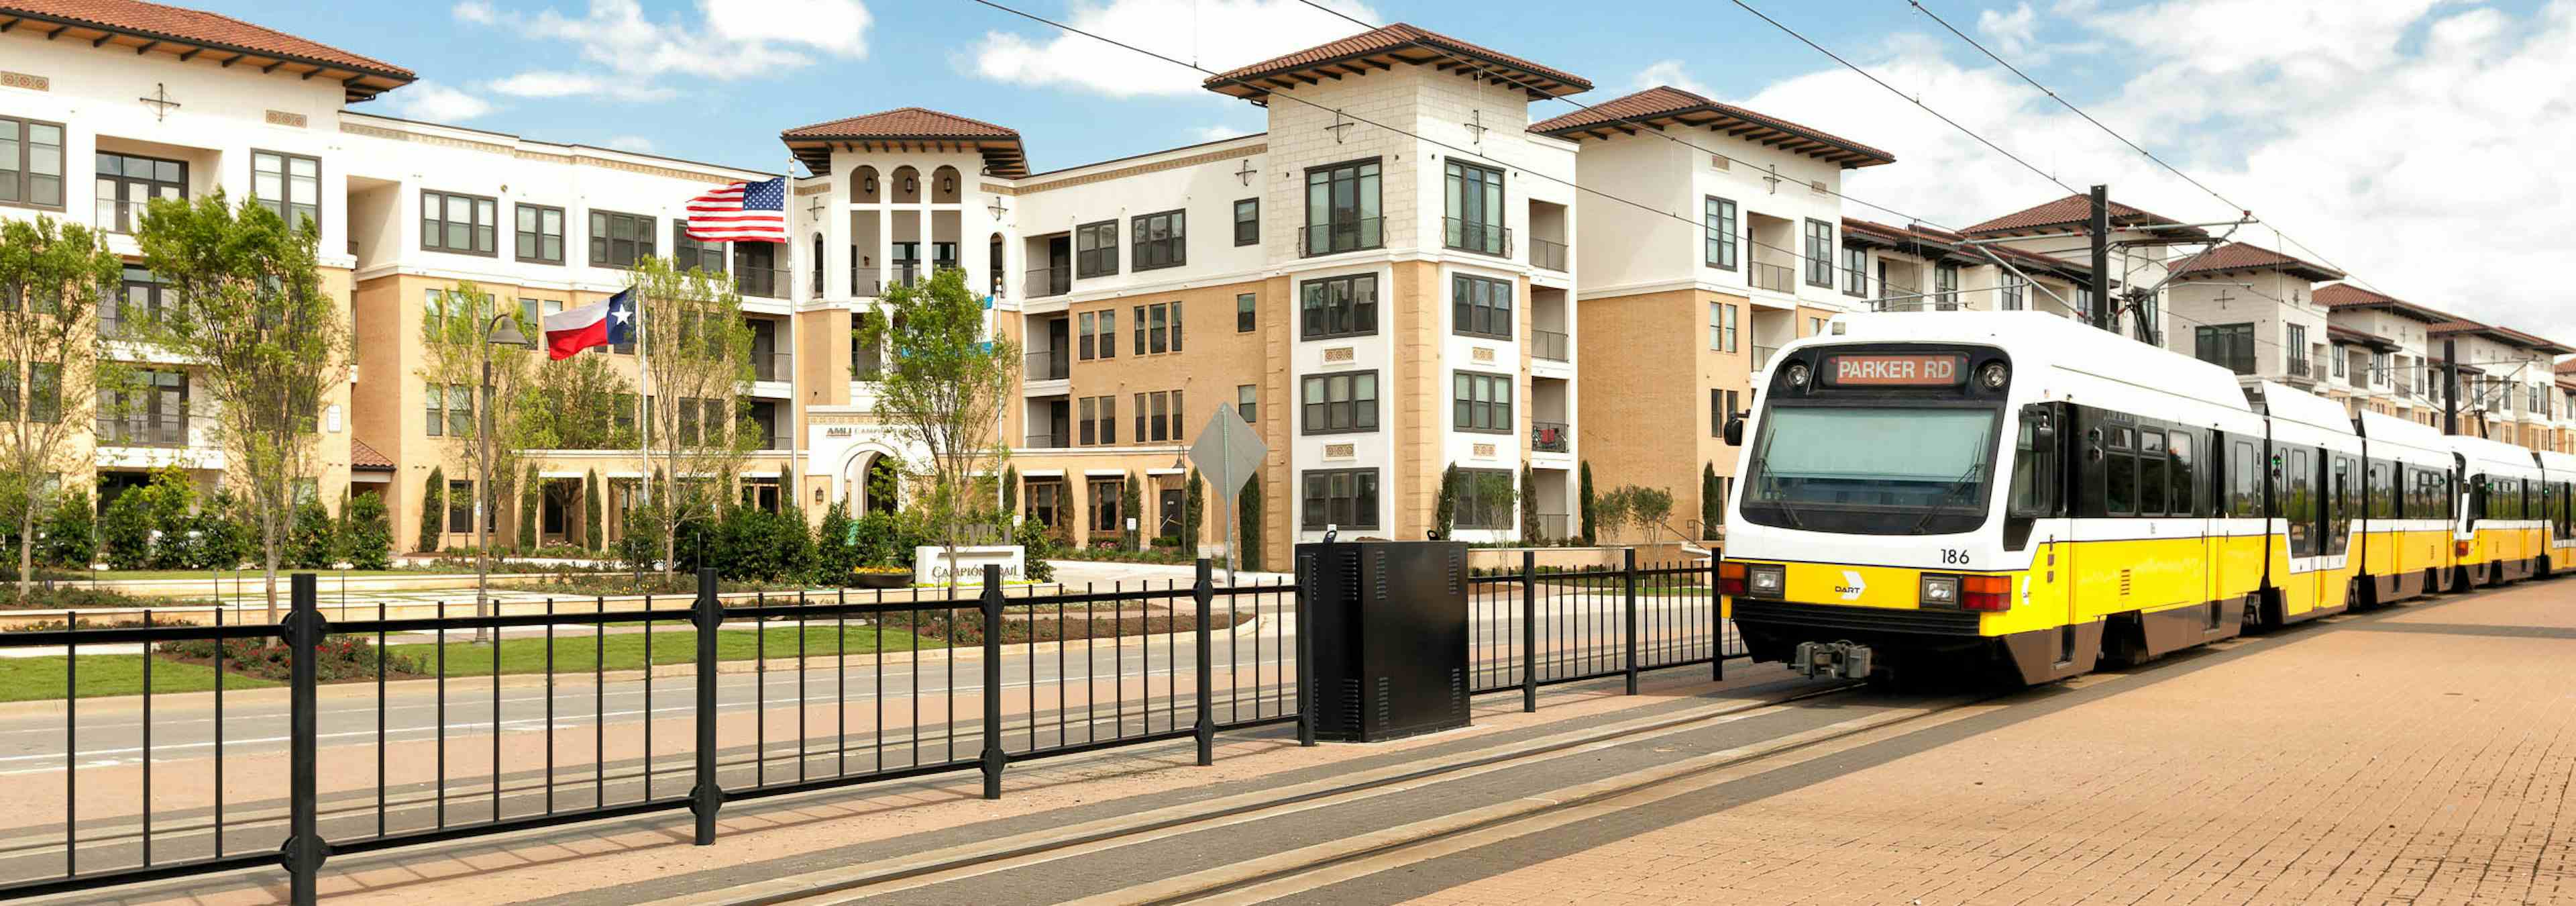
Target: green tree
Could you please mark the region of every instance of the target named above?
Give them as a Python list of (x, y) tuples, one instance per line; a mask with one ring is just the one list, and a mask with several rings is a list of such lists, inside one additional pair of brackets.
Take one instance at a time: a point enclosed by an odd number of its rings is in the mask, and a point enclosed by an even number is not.
[[(421, 317), (422, 353), (416, 375), (433, 393), (444, 389), (446, 420), (441, 438), (447, 447), (447, 461), (460, 465), (474, 497), (472, 509), (477, 563), (476, 615), (488, 614), (487, 580), (496, 551), (508, 542), (492, 532), (522, 455), (526, 416), (543, 405), (500, 405), (523, 397), (533, 377), (532, 351), (497, 346), (492, 342), (506, 324), (525, 337), (541, 336), (538, 326), (517, 306), (469, 281), (461, 281), (430, 297)], [(487, 629), (477, 627), (476, 639), (488, 637)]]
[(327, 508), (320, 501), (306, 501), (298, 506), (289, 541), (289, 561), (294, 568), (315, 570), (332, 568), (340, 559), (340, 535)]
[(129, 488), (111, 500), (100, 522), (99, 533), (105, 561), (113, 569), (128, 570), (144, 568), (149, 562), (152, 528), (146, 495), (138, 488)]
[(1653, 541), (1658, 537), (1657, 529), (1668, 528), (1667, 522), (1672, 510), (1673, 496), (1669, 490), (1656, 487), (1632, 487), (1627, 488), (1629, 513), (1631, 519), (1645, 536), (1644, 541)]
[(89, 432), (101, 390), (119, 387), (125, 371), (104, 358), (96, 301), (117, 299), (121, 261), (108, 250), (103, 236), (80, 224), (63, 224), (41, 214), (32, 220), (10, 220), (0, 225), (0, 507), (0, 522), (25, 543), (17, 544), (17, 598), (22, 601), (33, 591), (36, 521), (58, 493), (59, 475), (88, 471), (76, 460), (87, 453), (71, 449), (74, 436)]
[(199, 511), (196, 521), (199, 536), (196, 546), (196, 561), (190, 564), (191, 568), (233, 570), (256, 557), (255, 535), (243, 515), (244, 506), (231, 489), (219, 489)]
[(603, 494), (601, 482), (596, 470), (587, 470), (584, 477), (583, 498), (584, 504), (583, 547), (594, 552), (604, 550), (605, 536)]
[(1195, 558), (1198, 554), (1203, 522), (1205, 486), (1197, 469), (1193, 467), (1188, 473), (1184, 499), (1181, 546), (1183, 554)]
[(691, 519), (714, 517), (730, 500), (732, 479), (749, 453), (763, 441), (745, 416), (740, 392), (752, 380), (751, 332), (741, 315), (741, 300), (730, 277), (694, 269), (682, 274), (665, 258), (645, 258), (630, 271), (631, 288), (640, 299), (639, 338), (644, 354), (644, 388), (649, 398), (644, 429), (655, 476), (649, 497), (654, 518), (628, 521), (629, 534), (641, 529), (658, 532), (665, 571), (677, 568), (681, 527)]
[(1597, 504), (1591, 471), (1587, 461), (1579, 465), (1579, 508), (1580, 534), (1583, 544), (1590, 545), (1597, 543), (1596, 524), (1596, 510)]
[(438, 550), (445, 526), (447, 485), (442, 467), (434, 465), (426, 481), (418, 523), (418, 535), (415, 546), (417, 551), (432, 552)]
[(1000, 491), (1001, 497), (1001, 511), (1009, 522), (1017, 522), (1020, 511), (1020, 481), (1015, 465), (1006, 465)]
[(836, 501), (828, 507), (814, 539), (816, 549), (814, 579), (821, 584), (844, 586), (851, 584), (855, 568), (862, 564), (860, 547), (855, 543), (856, 521), (850, 517), (846, 502)]
[(95, 520), (96, 513), (89, 495), (81, 491), (70, 491), (55, 495), (53, 506), (44, 524), (39, 557), (48, 565), (85, 571), (96, 561), (97, 545)]
[(1457, 468), (1454, 463), (1444, 467), (1438, 487), (1433, 518), (1433, 529), (1439, 538), (1448, 539), (1453, 535), (1455, 514), (1458, 501), (1460, 480)]
[(1140, 476), (1130, 470), (1121, 486), (1121, 512), (1132, 528), (1124, 528), (1124, 547), (1130, 551), (1143, 551), (1148, 523), (1142, 513)]
[(1238, 560), (1244, 570), (1257, 572), (1263, 570), (1262, 545), (1262, 497), (1261, 478), (1256, 470), (1241, 489), (1238, 501), (1238, 531), (1242, 548)]
[(1633, 516), (1631, 486), (1619, 486), (1602, 493), (1593, 504), (1590, 515), (1601, 534), (1597, 537), (1615, 542), (1623, 533)]
[(130, 491), (141, 496), (149, 523), (156, 536), (147, 563), (150, 568), (161, 569), (186, 568), (192, 560), (194, 542), (189, 533), (197, 528), (192, 513), (197, 497), (196, 487), (183, 470), (173, 467), (155, 469), (148, 485)]
[[(990, 501), (974, 499), (974, 475), (996, 473), (1010, 452), (996, 432), (1003, 413), (1016, 399), (1016, 380), (1020, 357), (1017, 344), (987, 327), (985, 305), (966, 288), (963, 271), (947, 267), (920, 286), (890, 286), (881, 301), (888, 317), (866, 323), (860, 342), (895, 351), (882, 372), (876, 410), (908, 448), (922, 452), (931, 494), (926, 506), (919, 506), (952, 561), (963, 530)], [(950, 590), (958, 584), (952, 570)]]
[(1718, 530), (1723, 523), (1724, 502), (1721, 486), (1712, 464), (1704, 463), (1701, 481), (1701, 539), (1706, 540), (1716, 539)]
[(387, 510), (381, 496), (374, 494), (360, 494), (352, 497), (343, 509), (343, 523), (344, 555), (354, 569), (385, 569), (390, 567), (392, 543), (391, 529)]
[(520, 505), (518, 513), (517, 548), (522, 555), (534, 553), (538, 546), (538, 523), (544, 484), (535, 463), (528, 463), (524, 469), (519, 488)]
[(158, 199), (151, 203), (136, 234), (144, 264), (164, 285), (163, 317), (141, 325), (134, 335), (192, 363), (192, 392), (213, 403), (210, 430), (225, 451), (229, 481), (242, 488), (259, 532), (268, 621), (277, 620), (277, 569), (284, 557), (298, 484), (321, 472), (318, 416), (327, 394), (345, 386), (349, 367), (349, 316), (321, 285), (317, 267), (318, 226), (308, 217), (290, 225), (277, 209), (254, 198), (235, 207), (221, 190), (192, 200)]
[(545, 358), (534, 370), (518, 396), (520, 413), (517, 440), (528, 449), (569, 450), (635, 450), (639, 445), (634, 426), (636, 403), (634, 384), (609, 364), (607, 355), (581, 354), (558, 360)]
[(1520, 471), (1519, 518), (1522, 543), (1532, 545), (1544, 544), (1548, 540), (1539, 520), (1538, 502), (1535, 487), (1533, 469), (1525, 463)]

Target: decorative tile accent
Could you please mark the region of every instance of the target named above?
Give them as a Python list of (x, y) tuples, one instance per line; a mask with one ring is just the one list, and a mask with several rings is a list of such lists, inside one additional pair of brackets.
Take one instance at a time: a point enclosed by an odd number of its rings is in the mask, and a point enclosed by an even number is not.
[(1495, 361), (1496, 352), (1492, 347), (1478, 346), (1471, 349), (1471, 357), (1472, 361), (1489, 363)]
[(307, 127), (308, 123), (307, 117), (303, 114), (271, 109), (265, 111), (265, 122), (269, 124), (301, 128)]
[(1489, 443), (1479, 443), (1472, 446), (1472, 455), (1479, 458), (1491, 458), (1497, 456), (1497, 445)]
[(32, 74), (8, 71), (0, 71), (0, 87), (15, 88), (39, 91), (50, 91), (50, 81), (48, 77)]
[(1328, 444), (1324, 450), (1324, 457), (1334, 459), (1344, 459), (1355, 458), (1355, 444), (1346, 443)]
[(1346, 363), (1355, 361), (1355, 347), (1329, 347), (1322, 352), (1322, 361), (1329, 363)]

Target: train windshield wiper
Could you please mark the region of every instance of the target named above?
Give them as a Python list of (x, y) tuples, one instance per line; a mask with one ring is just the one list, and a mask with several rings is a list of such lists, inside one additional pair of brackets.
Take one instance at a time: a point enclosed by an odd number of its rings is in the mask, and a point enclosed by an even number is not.
[(1952, 501), (1963, 492), (1969, 489), (1985, 467), (1982, 462), (1970, 466), (1966, 471), (1946, 485), (1940, 494), (1935, 497), (1929, 508), (1917, 522), (1908, 530), (1907, 534), (1921, 534), (1932, 519), (1949, 509)]

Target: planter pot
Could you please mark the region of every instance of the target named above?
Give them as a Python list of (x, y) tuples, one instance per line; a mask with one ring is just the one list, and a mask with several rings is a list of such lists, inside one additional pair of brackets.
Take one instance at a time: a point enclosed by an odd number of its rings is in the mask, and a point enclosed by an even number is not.
[(898, 573), (857, 573), (852, 576), (850, 587), (872, 589), (890, 589), (910, 587), (913, 577), (908, 571)]

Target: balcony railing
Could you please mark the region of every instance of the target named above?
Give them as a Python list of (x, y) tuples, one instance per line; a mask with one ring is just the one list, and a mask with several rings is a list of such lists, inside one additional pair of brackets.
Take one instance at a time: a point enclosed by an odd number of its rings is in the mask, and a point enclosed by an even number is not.
[(1755, 345), (1751, 347), (1752, 353), (1752, 370), (1759, 371), (1765, 368), (1770, 360), (1778, 351), (1777, 347)]
[(1057, 264), (1044, 267), (1032, 268), (1024, 273), (1023, 294), (1030, 298), (1040, 298), (1069, 293), (1072, 279), (1071, 264)]
[(793, 284), (791, 271), (783, 268), (736, 268), (734, 272), (735, 288), (740, 295), (761, 298), (782, 299), (790, 296)]
[(2307, 359), (2293, 355), (2286, 358), (2285, 369), (2288, 376), (2295, 378), (2309, 378), (2314, 373)]
[(1539, 536), (1548, 539), (1564, 539), (1570, 537), (1570, 519), (1568, 514), (1558, 513), (1537, 513), (1535, 528)]
[(791, 435), (772, 429), (768, 429), (765, 435), (757, 438), (760, 444), (756, 449), (767, 450), (785, 450), (792, 449), (794, 445), (794, 439)]
[(751, 353), (754, 377), (755, 381), (783, 381), (792, 380), (793, 372), (793, 354), (786, 352), (756, 352)]
[(1026, 435), (1022, 448), (1027, 449), (1061, 449), (1069, 446), (1069, 439), (1066, 435), (1047, 433), (1049, 434), (1032, 434)]
[(1563, 272), (1569, 271), (1569, 247), (1561, 241), (1538, 238), (1530, 239), (1531, 265), (1536, 268)]
[(1027, 381), (1064, 380), (1069, 377), (1070, 356), (1063, 351), (1048, 350), (1024, 354), (1025, 370), (1023, 379)]
[(1562, 422), (1540, 421), (1533, 421), (1531, 433), (1531, 450), (1538, 452), (1551, 452), (1562, 453), (1570, 451), (1570, 430), (1568, 425)]
[(1383, 218), (1360, 218), (1306, 226), (1300, 229), (1300, 245), (1305, 257), (1384, 247)]
[(1758, 262), (1748, 262), (1748, 275), (1751, 284), (1754, 288), (1787, 294), (1794, 294), (1796, 290), (1796, 270), (1791, 267)]
[(139, 229), (142, 217), (148, 209), (149, 199), (122, 201), (111, 199), (96, 199), (94, 203), (94, 228), (104, 232), (124, 234), (130, 234)]
[(855, 297), (865, 298), (880, 296), (887, 287), (899, 285), (917, 285), (926, 274), (916, 263), (899, 263), (894, 266), (885, 268), (853, 266), (851, 270), (851, 294)]
[(1537, 359), (1560, 362), (1570, 361), (1570, 336), (1562, 332), (1534, 328), (1532, 332), (1533, 340), (1533, 356)]
[(96, 420), (96, 443), (101, 446), (183, 447), (189, 445), (188, 414), (183, 413), (148, 413), (103, 417)]
[(1495, 256), (1508, 256), (1513, 254), (1511, 229), (1493, 223), (1450, 217), (1444, 219), (1444, 243), (1447, 248)]

